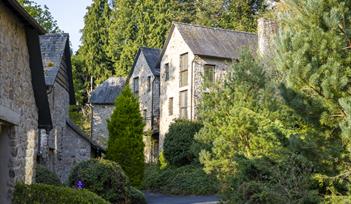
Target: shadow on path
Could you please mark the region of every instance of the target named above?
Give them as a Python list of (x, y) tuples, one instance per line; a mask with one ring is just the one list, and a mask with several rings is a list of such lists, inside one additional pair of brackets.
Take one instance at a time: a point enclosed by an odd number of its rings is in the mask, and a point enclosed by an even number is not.
[(147, 200), (148, 204), (217, 204), (219, 200), (220, 199), (216, 196), (175, 196), (165, 195), (154, 193), (145, 193), (145, 196)]

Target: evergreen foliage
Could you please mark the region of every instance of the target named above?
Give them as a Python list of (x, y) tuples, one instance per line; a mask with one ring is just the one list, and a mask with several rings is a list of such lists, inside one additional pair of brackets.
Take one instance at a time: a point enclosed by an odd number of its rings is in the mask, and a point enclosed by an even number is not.
[(194, 159), (199, 155), (193, 153), (191, 148), (194, 142), (194, 136), (202, 127), (201, 123), (184, 120), (178, 120), (170, 125), (168, 133), (165, 136), (164, 149), (163, 153), (165, 158), (171, 165), (180, 166), (192, 163)]
[(33, 184), (31, 185), (17, 184), (13, 196), (12, 204), (17, 204), (54, 204), (63, 203), (67, 204), (71, 203), (78, 204), (92, 204), (90, 203), (99, 204), (110, 204), (107, 201), (95, 194), (87, 190), (76, 190), (71, 188), (60, 186), (55, 186), (44, 184)]
[(111, 60), (107, 54), (107, 47), (109, 43), (109, 36), (108, 29), (110, 24), (110, 20), (111, 10), (109, 6), (108, 0), (94, 0), (91, 6), (89, 7), (87, 12), (84, 18), (84, 27), (82, 30), (82, 39), (81, 37), (82, 44), (78, 52), (82, 57), (84, 63), (86, 76), (83, 78), (88, 78), (93, 77), (94, 83), (99, 84), (110, 76), (114, 73)]
[(58, 176), (54, 173), (49, 170), (44, 166), (40, 165), (37, 165), (36, 167), (36, 171), (35, 182), (38, 183), (52, 185), (61, 185), (61, 182)]
[(84, 161), (76, 165), (71, 171), (69, 177), (69, 187), (75, 188), (78, 181), (82, 181), (84, 184), (84, 188), (90, 191), (95, 193), (111, 203), (125, 203), (128, 199), (128, 194), (127, 190), (128, 184), (128, 179), (120, 166), (116, 163), (111, 161), (105, 160), (98, 160), (94, 159), (92, 160)]
[(162, 169), (157, 165), (148, 165), (145, 169), (145, 177), (143, 185), (143, 189), (149, 191), (167, 194), (178, 195), (211, 195), (219, 193), (220, 184), (214, 175), (210, 175), (205, 173), (201, 166), (193, 165), (187, 165), (179, 167), (175, 167), (171, 166)]
[(42, 6), (41, 6), (35, 2), (30, 0), (18, 0), (18, 1), (32, 17), (34, 17), (37, 21), (47, 32), (52, 33), (56, 33), (61, 32), (57, 24), (57, 22), (53, 17), (48, 8), (46, 5)]
[(144, 150), (143, 135), (144, 123), (140, 112), (138, 99), (131, 93), (129, 86), (126, 86), (116, 100), (115, 105), (115, 109), (111, 117), (108, 122), (109, 137), (107, 151), (107, 158), (120, 164), (130, 179), (133, 186), (138, 186), (143, 182), (144, 162)]
[(286, 4), (286, 10), (280, 14), (280, 26), (282, 31), (278, 47), (277, 65), (280, 71), (285, 73), (285, 86), (283, 90), (283, 94), (289, 106), (302, 116), (304, 121), (310, 123), (315, 132), (308, 135), (310, 141), (315, 142), (319, 150), (318, 157), (312, 160), (318, 163), (316, 177), (320, 183), (322, 193), (343, 196), (350, 195), (350, 161), (349, 152), (350, 148), (351, 82), (351, 57), (350, 53), (351, 25), (351, 2), (347, 0), (330, 0), (326, 1), (308, 0), (288, 0)]

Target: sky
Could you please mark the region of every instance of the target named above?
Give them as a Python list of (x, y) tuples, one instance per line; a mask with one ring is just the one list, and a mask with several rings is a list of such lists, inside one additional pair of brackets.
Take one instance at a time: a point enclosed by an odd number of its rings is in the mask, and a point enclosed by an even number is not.
[(86, 8), (91, 4), (92, 0), (33, 0), (37, 3), (41, 5), (47, 5), (51, 13), (58, 24), (59, 28), (65, 32), (70, 34), (70, 40), (72, 44), (72, 48), (74, 52), (79, 48), (81, 35), (80, 31), (83, 27), (84, 23), (83, 19), (86, 12)]

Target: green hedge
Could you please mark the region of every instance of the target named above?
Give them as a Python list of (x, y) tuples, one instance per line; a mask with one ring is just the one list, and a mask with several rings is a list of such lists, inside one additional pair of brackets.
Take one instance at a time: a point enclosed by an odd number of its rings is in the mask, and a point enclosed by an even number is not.
[(194, 135), (202, 128), (202, 124), (196, 122), (184, 120), (177, 120), (176, 122), (170, 125), (169, 132), (165, 135), (164, 148), (164, 155), (166, 160), (172, 165), (180, 166), (189, 164), (193, 162), (198, 155), (198, 153), (192, 151), (192, 147), (194, 144)]
[(84, 161), (76, 165), (72, 170), (69, 177), (69, 184), (71, 187), (75, 187), (78, 181), (82, 181), (84, 184), (84, 188), (93, 192), (112, 203), (125, 203), (128, 199), (128, 179), (121, 167), (117, 163), (107, 160), (98, 160), (94, 159), (92, 160)]
[(144, 185), (144, 189), (150, 191), (154, 192), (158, 192), (166, 194), (183, 195), (209, 195), (218, 193), (219, 189), (219, 184), (217, 180), (214, 176), (208, 175), (204, 172), (200, 166), (189, 165), (180, 167), (168, 167), (162, 171), (159, 166), (155, 165), (150, 165), (145, 168)]
[(128, 202), (126, 203), (131, 204), (147, 204), (146, 200), (143, 193), (137, 189), (131, 186), (130, 186), (127, 191), (128, 191)]
[(91, 203), (98, 204), (107, 204), (109, 203), (102, 198), (95, 194), (89, 191), (85, 190), (77, 190), (66, 187), (48, 185), (44, 184), (35, 184), (31, 185), (17, 184), (14, 194), (13, 200), (13, 204), (93, 204)]
[(36, 170), (36, 175), (35, 179), (36, 183), (46, 184), (53, 185), (61, 185), (61, 183), (59, 177), (54, 173), (49, 170), (44, 166), (40, 165), (37, 165)]

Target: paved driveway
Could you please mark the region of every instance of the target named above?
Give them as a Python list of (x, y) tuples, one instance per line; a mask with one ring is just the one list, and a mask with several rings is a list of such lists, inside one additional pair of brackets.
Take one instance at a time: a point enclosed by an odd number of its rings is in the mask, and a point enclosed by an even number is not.
[(218, 202), (218, 197), (214, 196), (171, 196), (159, 194), (151, 193), (145, 193), (145, 196), (147, 200), (148, 204), (217, 204)]

